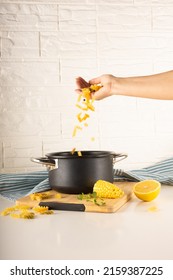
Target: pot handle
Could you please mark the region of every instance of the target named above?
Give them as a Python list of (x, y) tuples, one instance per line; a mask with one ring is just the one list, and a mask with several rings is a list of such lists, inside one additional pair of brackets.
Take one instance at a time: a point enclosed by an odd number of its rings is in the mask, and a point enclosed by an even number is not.
[(58, 168), (58, 160), (55, 160), (55, 162), (51, 161), (50, 160), (49, 158), (45, 157), (41, 157), (37, 158), (31, 158), (31, 160), (32, 162), (41, 164), (47, 167), (48, 170), (56, 168)]
[[(118, 154), (114, 154), (113, 152), (113, 164), (115, 164), (115, 163), (120, 161), (128, 157), (128, 155), (123, 153)], [(116, 159), (119, 158), (118, 160)]]

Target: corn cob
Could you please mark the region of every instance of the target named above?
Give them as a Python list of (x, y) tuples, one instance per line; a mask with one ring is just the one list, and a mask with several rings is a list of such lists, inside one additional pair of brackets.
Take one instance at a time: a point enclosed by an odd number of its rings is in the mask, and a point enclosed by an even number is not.
[(124, 193), (120, 188), (113, 184), (109, 182), (102, 180), (98, 180), (94, 185), (93, 191), (96, 192), (97, 196), (101, 198), (119, 198), (123, 196), (124, 194)]

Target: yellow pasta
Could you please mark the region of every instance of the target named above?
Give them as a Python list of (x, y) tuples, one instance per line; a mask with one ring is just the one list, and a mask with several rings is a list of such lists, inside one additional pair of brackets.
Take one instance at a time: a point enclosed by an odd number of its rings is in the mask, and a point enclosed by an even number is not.
[(29, 210), (24, 210), (20, 213), (11, 213), (10, 216), (14, 218), (18, 218), (29, 219), (33, 219), (35, 216), (36, 215), (32, 212), (27, 211)]
[(37, 213), (38, 213), (42, 214), (48, 210), (49, 210), (49, 208), (45, 206), (36, 206), (31, 209), (36, 212)]
[(15, 208), (15, 210), (27, 210), (31, 208), (29, 205), (16, 205)]
[(1, 212), (1, 216), (6, 216), (15, 211), (15, 206), (13, 206), (11, 207), (6, 208)]
[(17, 219), (21, 218), (19, 213), (12, 213), (9, 215), (13, 218), (19, 218)]
[(94, 91), (95, 92), (99, 90), (102, 86), (97, 84), (92, 85), (90, 87), (91, 91)]
[(81, 151), (78, 151), (78, 156), (82, 156), (82, 155)]
[(83, 129), (79, 126), (75, 126), (72, 136), (74, 136), (72, 137), (76, 136), (77, 130), (81, 130)]
[(46, 192), (42, 193), (34, 193), (30, 195), (31, 200), (32, 200), (35, 201), (33, 200), (40, 201), (46, 199), (50, 197), (50, 193), (49, 192)]
[(72, 156), (75, 152), (77, 150), (75, 149), (77, 148), (73, 148), (71, 151)]
[(48, 210), (43, 213), (40, 214), (43, 214), (50, 215), (54, 213), (54, 211), (52, 210)]
[(87, 108), (92, 111), (96, 111), (95, 110), (94, 106), (90, 103), (87, 103)]
[(45, 206), (35, 206), (37, 207), (33, 207), (33, 211), (37, 212), (35, 213), (44, 214), (53, 214), (54, 213), (53, 210), (49, 210), (49, 208)]
[(85, 120), (90, 117), (89, 115), (85, 113), (82, 117), (82, 112), (80, 112), (77, 116), (78, 121), (81, 122)]
[(84, 107), (78, 104), (76, 104), (76, 108), (77, 107), (82, 110), (85, 111), (89, 110), (88, 109), (88, 106), (84, 105), (86, 106)]
[(54, 196), (59, 199), (60, 198), (62, 198), (61, 194), (59, 193), (58, 193)]
[[(83, 88), (81, 94), (79, 94), (77, 101), (76, 107), (80, 109), (82, 111), (77, 114), (77, 119), (80, 124), (83, 122), (85, 123), (82, 124), (86, 127), (89, 125), (85, 122), (84, 122), (86, 119), (90, 117), (90, 115), (84, 112), (87, 111), (95, 111), (95, 108), (93, 104), (94, 100), (94, 98), (91, 94), (97, 91), (101, 88), (101, 85), (94, 84), (89, 86), (91, 87)], [(82, 127), (77, 125), (76, 125), (73, 130), (72, 137), (75, 137), (77, 133), (78, 130), (82, 130)], [(78, 156), (82, 156), (82, 154), (79, 150), (78, 152)], [(71, 153), (74, 154), (74, 152), (77, 150), (72, 149)]]
[[(53, 210), (49, 210), (49, 208), (48, 207), (38, 206), (32, 208), (28, 205), (17, 205), (10, 207), (6, 208), (1, 212), (1, 216), (5, 216), (10, 215), (10, 217), (18, 219), (32, 219), (35, 217), (35, 213), (38, 214), (45, 214), (50, 215), (48, 214), (53, 214), (54, 212)], [(48, 192), (46, 193), (42, 193), (44, 198), (46, 196), (47, 199)], [(58, 198), (62, 197), (61, 196), (60, 194), (56, 194), (60, 196)], [(38, 194), (41, 195), (41, 193)], [(36, 201), (38, 199), (37, 197)], [(35, 198), (34, 199), (35, 201)]]

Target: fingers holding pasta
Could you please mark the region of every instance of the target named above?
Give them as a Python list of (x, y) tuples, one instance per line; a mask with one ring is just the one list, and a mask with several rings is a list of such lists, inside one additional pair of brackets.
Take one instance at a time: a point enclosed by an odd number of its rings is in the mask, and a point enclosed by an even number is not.
[(106, 74), (101, 76), (90, 80), (89, 82), (91, 85), (94, 84), (100, 84), (101, 86), (101, 88), (93, 94), (95, 100), (100, 100), (110, 96), (113, 94), (113, 82), (115, 81), (115, 77), (112, 75)]
[(90, 84), (81, 77), (77, 77), (76, 80), (76, 85), (77, 87), (75, 91), (77, 91), (75, 92), (80, 94), (82, 92), (82, 88), (86, 88), (90, 86)]
[(76, 78), (76, 84), (77, 88), (75, 91), (80, 94), (81, 93), (83, 88), (87, 88), (92, 86), (93, 85), (100, 85), (100, 87), (99, 89), (92, 92), (92, 97), (96, 100), (100, 100), (110, 96), (113, 94), (114, 94), (114, 89), (113, 85), (115, 84), (116, 78), (112, 75), (106, 74), (92, 79), (88, 82), (86, 81), (81, 77)]

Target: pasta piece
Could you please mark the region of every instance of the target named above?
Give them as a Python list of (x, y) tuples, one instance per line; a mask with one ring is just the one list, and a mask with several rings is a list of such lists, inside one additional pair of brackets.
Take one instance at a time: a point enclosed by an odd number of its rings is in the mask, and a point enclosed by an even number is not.
[(6, 208), (1, 212), (1, 216), (6, 216), (15, 211), (15, 206), (13, 206), (11, 207)]
[(86, 99), (88, 102), (91, 98), (91, 92), (90, 88), (83, 88), (82, 91), (82, 95), (85, 99), (86, 97)]
[(62, 198), (61, 194), (59, 193), (58, 193), (54, 196), (59, 199), (60, 198)]
[[(10, 215), (12, 218), (21, 219), (33, 219), (35, 217), (35, 213), (33, 211), (34, 211), (38, 214), (52, 214), (54, 213), (53, 210), (49, 210), (49, 208), (48, 207), (38, 206), (32, 208), (32, 210), (31, 212), (31, 207), (27, 205), (15, 205), (15, 206), (4, 209), (1, 213), (2, 216)], [(45, 194), (44, 192), (43, 194)]]
[(77, 130), (81, 130), (83, 129), (79, 126), (75, 126), (72, 136), (74, 136), (72, 137), (76, 136)]
[(11, 215), (10, 216), (14, 218), (18, 218), (29, 219), (33, 219), (35, 216), (36, 215), (32, 212), (26, 211), (28, 210), (23, 210), (22, 212), (18, 214), (19, 213), (11, 213)]
[(54, 213), (53, 210), (49, 210), (49, 208), (45, 206), (35, 206), (37, 207), (33, 207), (33, 211), (37, 212), (35, 213), (44, 214), (53, 214)]
[(15, 208), (15, 210), (27, 210), (31, 208), (29, 205), (16, 205)]
[(32, 210), (38, 213), (43, 213), (48, 210), (50, 209), (46, 206), (36, 206), (32, 208)]
[(88, 113), (87, 115), (86, 113), (82, 116), (81, 117), (82, 113), (81, 111), (77, 116), (78, 121), (81, 122), (85, 120), (90, 117)]
[(76, 107), (77, 107), (82, 110), (85, 111), (89, 110), (88, 109), (88, 106), (82, 107), (81, 105), (77, 104), (76, 103)]
[(39, 213), (41, 214), (43, 214), (50, 215), (54, 213), (54, 211), (52, 210), (48, 210), (43, 213)]
[(82, 97), (82, 94), (79, 94), (77, 101), (78, 102), (80, 102)]
[(76, 150), (76, 148), (73, 148), (71, 152), (72, 156), (75, 152)]
[(81, 151), (78, 151), (78, 156), (82, 156), (82, 155)]
[(34, 193), (30, 195), (31, 200), (42, 201), (40, 200), (46, 199), (50, 197), (50, 193), (49, 192), (46, 192), (42, 193)]
[(90, 87), (91, 91), (94, 91), (95, 92), (99, 90), (102, 86), (97, 84), (92, 85)]
[(17, 219), (21, 218), (19, 212), (18, 214), (16, 213), (12, 213), (9, 215), (13, 218), (19, 218)]
[(88, 110), (95, 111), (95, 109), (93, 105), (91, 103), (87, 103), (87, 106)]
[[(94, 102), (94, 98), (92, 94), (92, 93), (97, 91), (103, 86), (96, 84), (92, 85), (89, 86), (91, 87), (83, 88), (81, 94), (79, 94), (77, 101), (76, 107), (80, 109), (82, 111), (78, 113), (76, 117), (77, 117), (78, 122), (81, 123), (85, 121), (86, 119), (90, 117), (90, 115), (84, 112), (87, 111), (95, 111), (95, 108), (93, 104)], [(72, 137), (75, 137), (78, 129), (80, 130), (83, 128), (80, 126), (76, 125), (73, 130)], [(82, 156), (81, 152), (79, 150), (78, 152), (78, 156)], [(84, 125), (86, 127), (89, 125), (85, 122)], [(74, 154), (75, 150), (73, 149), (71, 153)], [(81, 101), (82, 99), (82, 103)], [(93, 139), (92, 141), (94, 141)]]

